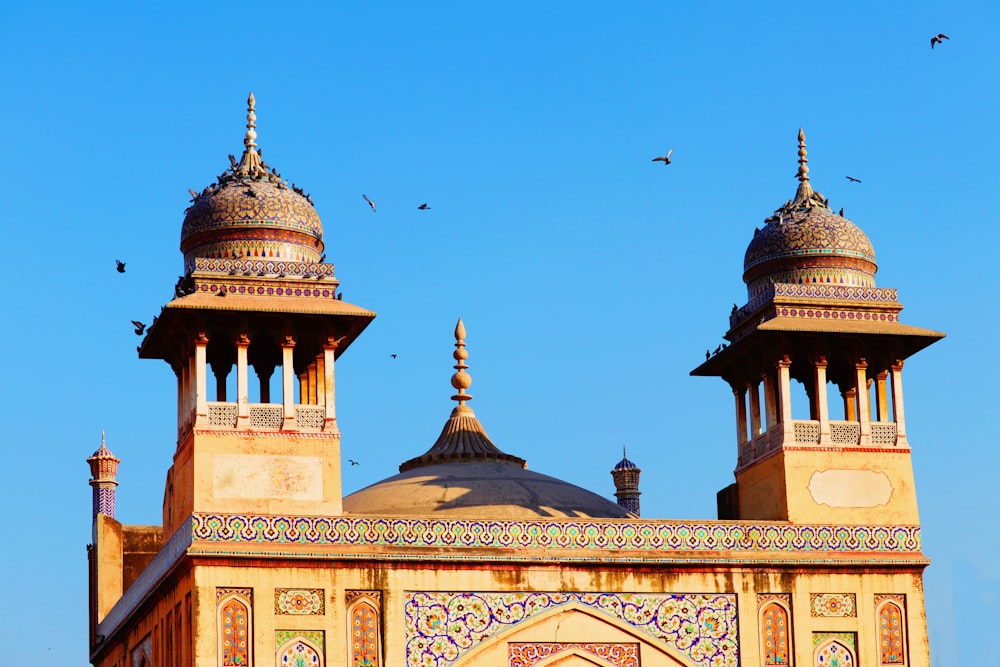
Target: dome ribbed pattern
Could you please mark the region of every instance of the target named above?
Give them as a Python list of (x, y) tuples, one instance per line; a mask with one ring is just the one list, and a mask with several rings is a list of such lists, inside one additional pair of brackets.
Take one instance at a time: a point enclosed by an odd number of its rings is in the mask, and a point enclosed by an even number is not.
[(427, 452), (420, 456), (409, 460), (399, 466), (400, 472), (427, 465), (465, 461), (472, 462), (481, 462), (485, 461), (506, 462), (525, 467), (525, 460), (503, 452), (491, 441), (482, 425), (469, 406), (461, 405), (453, 410), (437, 440)]

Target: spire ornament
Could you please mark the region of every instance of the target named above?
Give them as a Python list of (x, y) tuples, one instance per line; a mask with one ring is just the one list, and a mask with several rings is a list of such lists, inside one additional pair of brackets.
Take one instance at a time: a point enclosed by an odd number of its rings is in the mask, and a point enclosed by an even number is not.
[(262, 160), (260, 151), (256, 147), (255, 141), (257, 137), (256, 131), (255, 96), (251, 91), (247, 101), (248, 106), (247, 117), (247, 130), (244, 140), (245, 149), (239, 163), (233, 167), (234, 175), (241, 178), (267, 178), (271, 176)]
[(403, 462), (398, 469), (402, 472), (429, 465), (460, 462), (475, 463), (509, 463), (526, 469), (527, 465), (524, 459), (503, 452), (492, 442), (470, 406), (465, 403), (473, 398), (465, 391), (472, 385), (472, 378), (466, 371), (468, 354), (465, 343), (466, 329), (460, 317), (453, 332), (456, 340), (453, 355), (456, 371), (451, 378), (451, 384), (457, 393), (450, 398), (457, 402), (435, 443), (422, 455)]
[(466, 333), (463, 321), (459, 318), (454, 331), (456, 341), (455, 345), (456, 349), (452, 356), (457, 362), (454, 368), (458, 371), (451, 377), (451, 384), (458, 391), (451, 398), (459, 403), (460, 408), (465, 407), (465, 403), (473, 398), (465, 392), (472, 384), (472, 378), (465, 370), (469, 367), (464, 361), (469, 357), (464, 340)]
[(804, 204), (808, 207), (812, 207), (815, 193), (812, 188), (810, 183), (808, 162), (804, 131), (800, 126), (798, 136), (798, 147), (799, 165), (796, 177), (799, 181), (799, 183), (794, 200), (793, 205)]

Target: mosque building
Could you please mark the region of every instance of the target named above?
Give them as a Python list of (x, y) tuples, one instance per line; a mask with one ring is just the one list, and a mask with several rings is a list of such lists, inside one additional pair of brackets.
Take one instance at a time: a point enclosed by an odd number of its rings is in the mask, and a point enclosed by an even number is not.
[[(104, 441), (89, 459), (93, 492), (93, 542), (88, 549), (90, 592), (90, 662), (97, 667), (251, 666), (450, 667), (546, 667), (929, 666), (919, 519), (903, 405), (903, 361), (944, 335), (901, 323), (896, 289), (875, 287), (875, 253), (867, 236), (812, 188), (801, 131), (797, 191), (754, 231), (743, 262), (748, 301), (731, 312), (726, 342), (691, 373), (725, 379), (735, 396), (735, 482), (718, 493), (718, 520), (640, 518), (639, 467), (625, 456), (611, 471), (615, 499), (528, 469), (526, 460), (493, 442), (469, 404), (471, 379), (464, 323), (454, 329), (453, 409), (433, 445), (399, 464), (399, 473), (344, 497), (334, 366), (376, 314), (341, 299), (333, 265), (324, 261), (323, 227), (310, 197), (264, 162), (256, 145), (255, 102), (250, 95), (243, 155), (192, 200), (180, 230), (185, 272), (139, 348), (139, 358), (166, 360), (177, 378), (177, 445), (165, 481), (161, 526), (131, 526), (115, 521), (118, 460)], [(792, 379), (804, 385), (810, 419), (792, 419)]]

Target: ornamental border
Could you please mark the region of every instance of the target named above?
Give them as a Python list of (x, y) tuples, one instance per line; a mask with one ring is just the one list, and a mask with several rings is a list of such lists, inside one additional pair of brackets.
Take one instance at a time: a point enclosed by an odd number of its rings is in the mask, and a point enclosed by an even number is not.
[(196, 513), (191, 516), (191, 540), (204, 542), (292, 544), (367, 547), (410, 547), (460, 549), (494, 548), (505, 549), (587, 549), (602, 552), (636, 551), (641, 552), (677, 551), (699, 553), (725, 551), (785, 553), (815, 552), (919, 554), (921, 546), (920, 526), (781, 525), (736, 523), (642, 522), (606, 520), (528, 521), (342, 517), (305, 517)]

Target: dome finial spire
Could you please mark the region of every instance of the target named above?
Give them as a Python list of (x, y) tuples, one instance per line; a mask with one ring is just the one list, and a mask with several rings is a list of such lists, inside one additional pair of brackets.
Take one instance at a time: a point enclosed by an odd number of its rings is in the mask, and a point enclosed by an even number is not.
[(267, 172), (267, 167), (263, 162), (259, 150), (257, 150), (255, 141), (257, 137), (256, 130), (255, 97), (252, 92), (248, 95), (247, 130), (244, 140), (245, 149), (239, 163), (233, 165), (232, 172), (237, 178), (263, 178), (272, 176)]
[(248, 106), (247, 119), (247, 132), (244, 141), (245, 146), (249, 150), (253, 150), (256, 146), (255, 141), (256, 137), (255, 126), (256, 117), (255, 112), (255, 96), (251, 91), (247, 101)]
[(451, 377), (451, 384), (458, 391), (451, 398), (459, 403), (459, 407), (464, 407), (465, 402), (472, 399), (471, 395), (467, 394), (465, 390), (471, 386), (472, 380), (471, 376), (466, 372), (468, 365), (464, 363), (468, 357), (468, 353), (465, 349), (464, 339), (466, 335), (466, 331), (462, 319), (459, 318), (455, 328), (454, 334), (456, 339), (455, 345), (456, 349), (452, 356), (457, 362), (454, 368), (458, 371)]
[(799, 150), (798, 148), (799, 164), (799, 168), (797, 173), (797, 177), (800, 182), (808, 181), (809, 179), (808, 173), (809, 169), (807, 165), (808, 160), (806, 147), (804, 130), (800, 126), (798, 134)]
[(810, 199), (814, 192), (809, 181), (809, 171), (804, 130), (800, 126), (798, 134), (798, 145), (799, 167), (796, 176), (800, 182), (795, 195), (794, 204), (805, 202)]

